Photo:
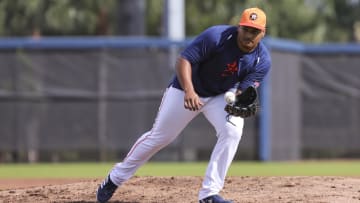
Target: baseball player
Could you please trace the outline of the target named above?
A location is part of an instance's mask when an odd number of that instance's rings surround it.
[[[164,93],[159,110],[152,128],[137,140],[123,161],[115,165],[97,191],[97,201],[106,202],[110,199],[117,188],[134,175],[137,169],[149,160],[153,155],[173,141],[193,118],[202,113],[216,130],[217,141],[214,147],[198,197],[200,203],[231,203],[231,201],[223,199],[219,194],[224,185],[226,174],[236,152],[243,131],[244,117],[253,116],[254,112],[241,107],[241,111],[236,111],[232,105],[225,103],[224,94],[231,89],[238,96],[249,87],[258,87],[271,67],[271,59],[268,51],[261,41],[265,34],[266,16],[260,8],[248,8],[243,12],[238,26],[218,25],[210,27],[197,36],[191,44],[182,51],[176,62],[176,74]]]

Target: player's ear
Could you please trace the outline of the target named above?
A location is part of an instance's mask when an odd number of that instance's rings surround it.
[[[261,33],[263,38],[264,36],[265,38],[265,35],[266,31],[264,29]]]

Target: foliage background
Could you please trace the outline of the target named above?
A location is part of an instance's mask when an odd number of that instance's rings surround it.
[[[164,6],[167,0],[108,0],[104,1],[92,0],[62,0],[58,1],[52,0],[0,0],[0,36],[51,36],[74,35],[127,35],[160,36],[164,34]],[[268,25],[267,34],[272,37],[292,39],[311,43],[334,42],[360,42],[360,0],[318,0],[314,1],[308,0],[245,0],[241,1],[227,0],[185,0],[185,6],[186,36],[192,36],[197,34],[207,27],[216,24],[232,24],[236,25],[241,13],[244,8],[256,6],[262,8],[268,15]]]

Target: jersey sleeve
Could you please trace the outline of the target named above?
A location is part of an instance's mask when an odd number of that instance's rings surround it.
[[[198,64],[205,60],[209,57],[215,52],[216,48],[217,41],[214,30],[215,28],[212,27],[207,29],[194,39],[189,46],[184,49],[181,53],[180,56],[187,60],[192,64]]]
[[[271,60],[270,56],[267,51],[266,53],[261,55],[260,58],[259,58],[255,60],[259,60],[256,65],[254,69],[253,67],[251,70],[238,85],[238,89],[243,90],[250,86],[258,87],[261,83],[269,71],[271,67]]]

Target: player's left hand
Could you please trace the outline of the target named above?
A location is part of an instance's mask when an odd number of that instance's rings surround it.
[[[238,116],[245,118],[256,115],[256,114],[258,110],[257,97],[257,92],[255,88],[256,87],[249,86],[245,91],[240,94],[236,96],[236,99],[234,104],[227,104],[224,109],[229,115]]]

